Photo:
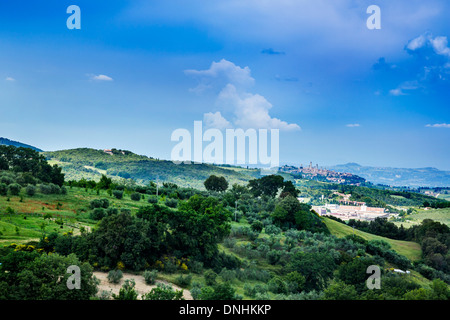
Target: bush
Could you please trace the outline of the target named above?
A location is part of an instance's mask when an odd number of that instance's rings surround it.
[[[102,208],[106,209],[108,208],[110,204],[108,199],[95,199],[90,202],[90,208],[93,209],[98,208]]]
[[[165,201],[166,206],[173,208],[176,208],[178,205],[178,201],[177,199],[169,198]]]
[[[19,184],[15,183],[8,185],[8,190],[11,195],[15,195],[16,196],[20,193],[21,187]]]
[[[264,226],[262,222],[258,220],[255,220],[251,225],[252,230],[259,233],[261,232]]]
[[[151,270],[153,271],[146,270],[145,272],[144,270],[143,276],[146,283],[146,284],[151,285],[155,283],[157,277],[158,271],[156,270]]]
[[[136,201],[140,201],[142,196],[141,195],[140,193],[136,192],[134,193],[132,193],[130,197],[132,199],[130,200]]]
[[[185,288],[189,286],[192,280],[192,275],[190,274],[186,275],[179,275],[175,280],[175,284],[176,284],[181,287]]]
[[[170,285],[166,285],[162,283],[158,283],[156,288],[154,288],[149,292],[143,295],[142,298],[144,300],[184,300],[183,295],[183,290],[179,290],[175,291],[174,290]]]
[[[214,271],[209,269],[210,270],[205,271],[204,276],[205,281],[206,285],[210,286],[215,284],[216,283],[216,279],[217,275]]]
[[[116,199],[120,199],[119,200],[123,198],[123,191],[119,190],[115,190],[113,191],[113,195]]]
[[[158,197],[154,195],[150,195],[148,199],[148,203],[154,204],[158,203]]]
[[[0,183],[0,194],[1,196],[5,196],[7,195],[8,187],[5,183],[1,182],[3,183]]]
[[[116,300],[137,300],[138,293],[135,289],[135,281],[132,279],[126,279],[122,287],[119,292],[119,295],[112,294],[112,297]]]
[[[233,270],[229,270],[225,268],[223,268],[219,275],[221,275],[220,276],[224,282],[229,282],[233,281],[236,277],[236,272]]]
[[[107,278],[110,283],[118,284],[123,277],[123,274],[121,270],[111,270],[108,274]]]
[[[95,209],[91,211],[90,216],[89,214],[90,219],[95,220],[100,220],[106,216],[106,212],[105,209],[101,208],[95,208]]]
[[[199,261],[193,260],[189,261],[187,263],[189,270],[194,273],[198,274],[202,273],[203,269],[203,263]]]
[[[29,196],[34,196],[36,192],[36,187],[32,185],[28,185],[26,188],[26,194]]]

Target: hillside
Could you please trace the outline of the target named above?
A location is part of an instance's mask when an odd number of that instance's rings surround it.
[[[60,166],[65,174],[65,181],[78,180],[82,178],[89,180],[99,180],[102,174],[118,179],[132,179],[137,182],[142,184],[146,184],[150,181],[158,181],[175,183],[183,187],[204,188],[203,183],[206,178],[213,174],[220,176],[225,176],[231,186],[233,183],[243,184],[254,178],[260,177],[259,169],[247,169],[236,167],[224,167],[208,164],[175,164],[171,161],[154,159],[153,158],[135,154],[129,151],[112,149],[112,154],[105,153],[103,150],[99,150],[84,148],[79,149],[74,149],[43,153],[49,162]]]
[[[421,248],[419,244],[415,242],[407,241],[403,241],[391,239],[375,235],[358,230],[337,221],[328,218],[324,218],[325,223],[332,234],[338,237],[342,237],[353,234],[357,235],[367,240],[381,240],[385,241],[390,244],[393,250],[406,257],[412,261],[416,261],[420,260],[421,256]]]
[[[445,187],[450,186],[450,172],[429,167],[425,168],[399,168],[362,166],[356,163],[347,163],[347,164],[332,166],[327,169],[339,172],[346,172],[360,176],[375,184],[380,184],[394,186],[421,187]]]
[[[9,145],[17,147],[20,147],[29,148],[39,152],[40,152],[44,151],[36,147],[29,145],[16,141],[11,140],[6,138],[0,137],[0,145]]]

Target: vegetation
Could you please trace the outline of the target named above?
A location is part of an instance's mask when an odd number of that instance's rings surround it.
[[[230,176],[222,175],[232,185],[225,188],[206,188],[201,190],[165,181],[161,187],[152,181],[141,184],[100,175],[98,180],[73,180],[60,183],[35,177],[34,172],[23,170],[36,162],[34,155],[21,161],[22,171],[14,171],[10,165],[0,172],[0,299],[91,299],[97,292],[97,283],[92,271],[109,272],[108,280],[119,284],[124,271],[142,274],[147,284],[156,284],[156,278],[176,284],[189,291],[195,299],[211,300],[256,299],[442,299],[448,299],[449,270],[448,265],[449,229],[445,224],[429,220],[407,229],[385,220],[363,223],[353,221],[349,224],[319,216],[311,210],[311,206],[296,200],[299,193],[315,193],[309,183],[299,186],[284,176],[275,175],[251,178],[248,183],[232,183]],[[142,295],[143,300],[183,300],[183,291],[158,283],[156,287]],[[82,290],[68,290],[65,283],[70,275],[66,271],[69,264],[80,266],[83,284]],[[381,290],[371,290],[366,287],[367,267],[373,265],[381,267]],[[132,281],[124,281],[119,293],[111,297],[118,300],[137,300],[139,296]],[[131,159],[143,159],[136,155],[115,149],[112,156],[101,151],[101,157],[116,157],[127,163]],[[108,162],[92,164],[107,171]],[[324,184],[314,182],[317,189],[322,191]],[[409,274],[399,274],[395,269],[408,270]],[[45,159],[40,159],[42,168],[47,168]],[[132,194],[137,194],[140,201],[132,200]],[[28,186],[36,187],[28,193]],[[208,174],[201,184],[212,176]],[[379,195],[378,191],[369,196]]]

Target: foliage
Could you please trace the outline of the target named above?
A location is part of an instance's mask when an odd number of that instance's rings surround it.
[[[143,295],[142,298],[144,300],[184,300],[183,295],[183,290],[177,290],[175,291],[171,286],[163,284],[164,283],[158,283],[156,287],[157,288],[154,288],[149,292]]]
[[[107,278],[110,283],[118,284],[123,277],[123,274],[121,270],[113,270],[109,271]]]
[[[112,296],[115,300],[137,300],[138,294],[136,290],[135,289],[135,283],[134,279],[125,279],[124,283],[119,291],[119,294],[117,295],[113,293]]]

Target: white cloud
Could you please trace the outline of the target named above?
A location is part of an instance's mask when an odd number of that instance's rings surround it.
[[[420,88],[418,81],[408,81],[404,82],[397,88],[389,91],[390,95],[397,96],[407,95],[407,93],[405,91],[417,90],[416,89]]]
[[[100,81],[112,81],[114,80],[110,77],[106,75],[101,74],[99,75],[90,75],[91,80]]]
[[[448,46],[448,40],[446,36],[439,36],[433,37],[433,35],[429,33],[425,33],[409,41],[407,45],[406,44],[406,49],[413,52],[423,48],[432,48],[436,54],[444,56],[450,57],[450,49]]]
[[[223,59],[218,62],[212,62],[210,68],[205,70],[185,70],[185,74],[199,78],[200,84],[191,90],[195,92],[200,93],[207,89],[212,88],[219,83],[222,87],[225,83],[229,83],[246,87],[254,84],[254,79],[251,75],[251,72],[248,66],[242,68],[227,60]]]
[[[425,46],[427,39],[425,35],[421,35],[409,41],[406,47],[408,49],[412,51],[414,51]]]
[[[234,124],[235,126],[246,129],[248,128],[263,129],[276,129],[288,131],[298,130],[302,129],[296,124],[290,124],[277,118],[273,118],[269,115],[269,111],[272,107],[272,104],[259,94],[243,93],[239,93],[234,85],[228,84],[221,92],[218,99],[220,105],[226,106],[224,108],[232,109],[235,117]]]
[[[215,113],[209,112],[211,113],[205,113],[203,117],[203,121],[206,127],[209,128],[215,128],[220,130],[228,128],[231,128],[231,123],[224,118],[219,111]]]
[[[354,124],[348,124],[345,126],[350,127],[360,127],[360,124],[356,124],[358,123]]]
[[[11,82],[17,81],[13,78],[11,77],[6,77],[6,79],[4,80]]]
[[[389,91],[390,95],[396,96],[407,95],[399,88],[395,89],[393,89]]]
[[[446,56],[450,57],[450,49],[448,46],[448,42],[447,37],[443,36],[439,36],[433,39],[430,39],[431,44],[433,48],[437,54]]]
[[[427,124],[426,127],[439,128],[450,128],[450,124],[443,123],[441,124]]]
[[[207,126],[221,129],[233,126],[241,128],[268,129],[277,129],[289,131],[302,129],[296,124],[291,124],[276,118],[270,116],[269,111],[272,107],[272,104],[259,94],[253,94],[246,91],[247,87],[253,84],[255,80],[251,75],[251,70],[247,67],[242,68],[229,61],[223,59],[218,62],[213,62],[208,70],[185,70],[185,74],[198,77],[199,85],[191,90],[197,93],[201,93],[205,90],[219,87],[221,91],[219,93],[216,102],[225,112],[234,116],[232,123],[225,118],[221,112],[203,114]]]

